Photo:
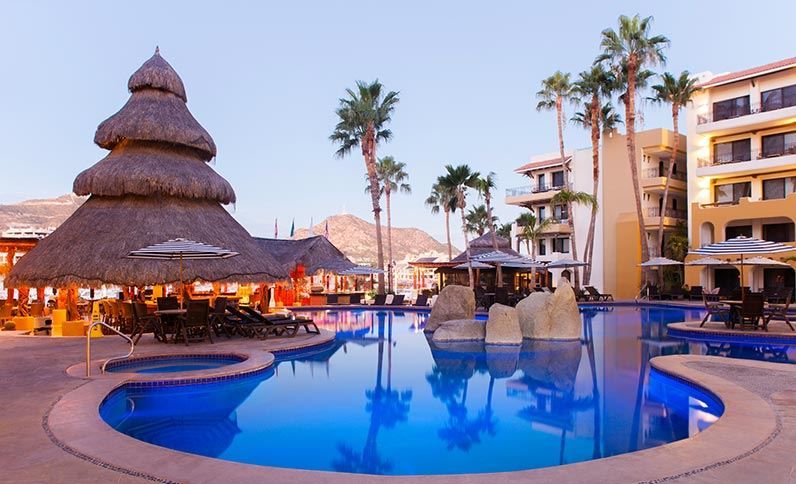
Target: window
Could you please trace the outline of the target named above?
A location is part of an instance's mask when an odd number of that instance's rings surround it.
[[[553,238],[554,246],[554,252],[563,253],[569,253],[569,238]]]
[[[796,105],[796,85],[793,85],[762,92],[761,95],[761,103],[762,111],[767,111],[779,109]]]
[[[540,222],[546,219],[546,207],[544,206],[540,206],[538,209],[538,221]]]
[[[713,103],[713,121],[728,119],[750,114],[750,99],[748,95],[736,98]]]
[[[556,220],[563,221],[568,220],[567,206],[562,204],[563,205],[555,205],[553,208],[553,216]]]
[[[537,182],[538,190],[541,191],[545,190],[546,188],[545,178],[545,174],[541,174],[537,176]]]
[[[565,186],[564,185],[564,172],[562,171],[557,171],[552,173],[552,186],[556,188]]]
[[[749,161],[751,158],[751,138],[721,143],[716,143],[714,146],[714,163],[723,163],[745,161]]]
[[[763,180],[763,200],[776,199],[781,199],[792,193],[796,193],[796,177],[787,177],[783,178]]]
[[[742,226],[731,226],[725,228],[725,238],[729,239],[741,236],[752,237],[752,225],[744,225]]]
[[[673,198],[672,201],[672,207],[670,207],[674,210],[677,210],[678,206],[678,202],[676,198]]]
[[[737,203],[742,197],[751,197],[751,182],[742,182],[738,183],[720,185],[716,185],[714,191],[714,203]]]
[[[538,241],[538,251],[539,255],[546,255],[546,243],[544,239]]]
[[[794,232],[794,223],[779,223],[777,224],[767,224],[763,225],[763,236],[764,240],[775,242],[791,242],[795,241]]]
[[[796,154],[796,132],[789,132],[772,135],[762,137],[762,155],[764,158],[787,155]]]

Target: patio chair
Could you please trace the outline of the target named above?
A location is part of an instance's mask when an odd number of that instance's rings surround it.
[[[510,305],[510,300],[508,290],[506,287],[495,287],[495,303],[506,305]]]
[[[156,303],[157,301],[157,310],[170,310],[179,309],[179,302],[178,298],[173,296],[167,297],[158,297]]]
[[[720,302],[718,294],[703,294],[702,298],[705,306],[706,314],[701,322],[699,327],[703,327],[705,323],[709,320],[713,321],[714,316],[723,318],[725,325],[729,325],[730,308],[725,304]]]
[[[384,306],[386,301],[387,295],[383,294],[377,294],[374,299],[373,305],[376,306]]]
[[[213,308],[209,314],[209,321],[212,328],[216,335],[218,336],[222,333],[226,334],[228,337],[232,337],[226,330],[224,320],[226,313],[227,301],[226,297],[219,296],[215,299]]]
[[[402,306],[404,302],[405,297],[403,294],[393,295],[393,299],[392,302],[388,305],[395,306]]]
[[[588,295],[590,295],[594,301],[613,301],[614,299],[612,294],[607,294],[600,293],[597,289],[592,286],[585,286],[584,289]]]
[[[703,291],[703,287],[701,286],[692,286],[689,291],[688,298],[690,300],[698,300],[702,299]]]
[[[190,340],[195,341],[204,341],[205,337],[209,339],[211,344],[213,344],[212,333],[212,329],[209,320],[209,304],[207,300],[196,300],[188,303],[185,315],[180,318],[179,331],[187,347]]]
[[[119,304],[119,325],[122,332],[132,336],[135,329],[135,316],[132,302],[128,301],[121,301]]]
[[[427,294],[422,294],[418,295],[415,301],[414,306],[420,307],[424,307],[428,306],[428,299],[429,299]]]
[[[161,333],[160,329],[157,323],[157,318],[152,314],[148,314],[146,304],[142,302],[135,302],[131,303],[133,315],[133,329],[130,336],[136,345],[144,333],[152,332],[157,340],[161,341],[165,341],[165,335]]]
[[[362,304],[362,294],[356,293],[350,295],[350,304],[353,305],[358,305]]]
[[[790,321],[790,318],[788,313],[791,302],[792,295],[790,293],[786,296],[784,304],[772,304],[765,308],[764,312],[763,327],[764,331],[768,331],[768,326],[772,319],[783,320],[793,332],[794,328]]]
[[[751,326],[753,329],[758,327],[759,323],[763,320],[764,316],[765,299],[763,293],[747,293],[743,299],[743,302],[738,312],[737,321],[740,325],[742,330],[746,326]],[[734,328],[735,322],[731,317],[731,327]]]

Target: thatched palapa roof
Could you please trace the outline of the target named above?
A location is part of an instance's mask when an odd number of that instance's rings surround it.
[[[198,260],[184,262],[184,280],[257,282],[287,278],[288,274],[284,267],[260,247],[245,229],[220,205],[235,202],[233,187],[205,163],[217,154],[213,140],[188,111],[183,83],[171,66],[156,52],[129,80],[131,97],[122,109],[99,126],[95,138],[97,144],[112,151],[109,155],[77,176],[74,185],[75,194],[91,196],[73,215],[20,260],[9,274],[7,284],[11,286],[33,286],[77,284],[94,285],[105,283],[136,286],[177,281],[179,268],[176,263],[125,258],[130,251],[179,237],[186,238],[238,252],[238,256],[223,260]]]
[[[492,232],[488,232],[483,235],[473,240],[469,243],[471,257],[482,254],[494,251],[494,247],[492,241]],[[501,236],[497,235],[498,248],[502,252],[513,255],[519,255],[518,252],[511,248],[511,244],[509,240]],[[451,263],[467,263],[467,252],[465,251],[452,259]]]
[[[358,266],[352,262],[335,246],[324,236],[316,236],[297,240],[286,239],[254,238],[263,250],[269,253],[288,270],[292,270],[298,264],[303,264],[306,275],[313,275],[319,271],[324,270],[337,273]]]

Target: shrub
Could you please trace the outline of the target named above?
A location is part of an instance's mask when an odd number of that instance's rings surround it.
[[[8,321],[4,323],[3,328],[4,331],[12,331],[16,329],[16,326],[14,322],[12,321]]]

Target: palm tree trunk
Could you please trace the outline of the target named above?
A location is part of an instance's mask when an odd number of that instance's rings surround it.
[[[637,59],[635,54],[631,54],[628,59],[627,68],[628,88],[626,93],[627,97],[625,104],[628,158],[631,172],[640,240],[641,244],[641,252],[642,262],[649,259],[649,248],[647,240],[641,197],[637,162],[636,157],[635,128],[635,98],[637,67]],[[648,272],[646,267],[642,267],[642,284],[647,280]]]
[[[382,235],[381,224],[380,192],[378,178],[376,170],[375,135],[375,129],[372,122],[368,127],[362,142],[362,150],[365,161],[367,173],[370,185],[370,191],[376,229],[377,255],[377,267],[383,271],[384,267],[384,259]],[[385,283],[383,272],[378,274],[378,294],[385,294]]]
[[[493,215],[491,203],[491,194],[487,191],[484,197],[486,207],[489,226],[491,233],[492,244],[495,251],[499,251],[497,236],[493,222]],[[497,287],[503,287],[503,281],[502,268],[500,263],[496,263],[496,279]]]
[[[572,190],[571,185],[571,167],[569,162],[565,162],[565,154],[563,134],[563,100],[558,96],[556,104],[560,157],[565,170],[565,186],[568,190]],[[574,228],[574,219],[573,206],[571,202],[567,202],[568,224],[570,235],[570,249],[573,259],[578,259],[577,253],[576,236]],[[573,267],[574,279],[574,287],[579,287],[580,283],[580,275],[579,268]]]
[[[595,200],[597,200],[599,184],[599,134],[600,130],[599,121],[600,111],[599,98],[593,94],[591,104],[591,135],[593,166],[593,189],[592,194]],[[591,265],[593,258],[593,249],[595,233],[596,219],[598,207],[595,204],[592,209],[586,244],[584,251],[584,262],[590,264],[584,267],[583,284],[589,285],[592,269]]]
[[[658,229],[657,244],[658,242],[658,255],[663,256],[664,250],[663,244],[664,226],[664,218],[667,205],[671,179],[679,146],[679,134],[678,129],[679,119],[679,105],[673,102],[672,109],[672,114],[674,134],[673,149],[673,154],[669,161],[669,165],[667,171],[667,175],[665,183]],[[659,267],[658,274],[659,287],[663,287],[663,270]]]
[[[467,230],[466,219],[464,210],[467,205],[461,202],[459,205],[462,221],[462,227],[464,239],[466,250],[468,269],[469,285],[471,289],[474,289],[474,281],[472,264],[471,257],[471,253],[467,234]],[[460,194],[461,199],[464,200],[463,195]]]
[[[391,230],[391,193],[389,188],[385,184],[385,194],[387,217],[387,234],[388,256],[388,281],[387,283],[389,291],[393,291],[394,284],[392,243]]]
[[[450,228],[450,210],[446,208],[445,213],[446,237],[447,241],[448,253],[448,260],[451,261],[452,259],[452,246]]]

